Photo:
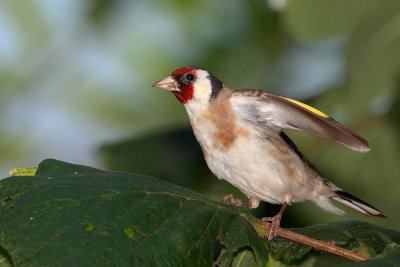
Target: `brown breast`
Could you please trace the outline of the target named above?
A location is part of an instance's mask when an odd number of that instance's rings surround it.
[[[203,119],[211,121],[216,127],[216,131],[214,134],[213,146],[215,149],[226,150],[231,148],[234,143],[236,139],[249,136],[249,131],[242,126],[239,125],[237,119],[236,115],[230,104],[229,100],[232,94],[232,90],[227,88],[223,88],[223,90],[219,93],[218,97],[211,102],[208,109],[201,114],[202,118]]]

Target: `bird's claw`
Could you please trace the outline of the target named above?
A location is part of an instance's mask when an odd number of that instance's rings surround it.
[[[278,233],[280,226],[281,216],[282,215],[278,214],[273,217],[265,217],[261,219],[261,222],[265,224],[266,223],[271,223],[270,226],[270,228],[268,236],[268,245],[278,234]]]
[[[331,245],[335,245],[336,243],[336,241],[334,240],[329,240],[325,241],[325,242]]]

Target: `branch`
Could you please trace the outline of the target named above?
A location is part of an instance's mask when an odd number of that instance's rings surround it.
[[[315,248],[321,250],[344,257],[354,261],[363,261],[368,259],[368,257],[340,247],[336,246],[329,242],[320,241],[282,228],[279,228],[278,232],[278,236]],[[260,236],[268,236],[271,225],[270,223],[261,223],[255,218],[253,218],[247,215],[243,214],[242,216],[252,224]]]

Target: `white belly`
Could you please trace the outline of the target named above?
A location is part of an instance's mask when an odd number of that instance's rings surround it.
[[[289,156],[292,160],[288,163],[283,162],[275,156],[281,152],[277,150],[274,144],[269,141],[265,138],[261,139],[256,132],[251,132],[248,138],[237,138],[231,148],[226,150],[216,148],[212,141],[214,133],[212,130],[208,132],[195,130],[195,134],[205,153],[205,158],[208,166],[213,173],[220,179],[224,179],[242,191],[246,195],[270,203],[284,203],[284,194],[291,194],[295,201],[303,201],[296,194],[299,190],[307,177],[302,176],[305,172],[303,171],[304,165],[300,159],[295,155]],[[294,165],[293,167],[297,170],[298,175],[294,180],[288,168],[288,164]],[[207,127],[201,129],[211,129]]]
[[[239,139],[237,143],[230,151],[222,153],[219,151],[210,154],[207,160],[207,164],[211,170],[216,176],[229,182],[239,189],[249,197],[253,197],[259,199],[272,203],[282,203],[282,197],[285,193],[286,188],[282,177],[284,170],[279,162],[277,162],[261,149],[253,142],[243,142]]]

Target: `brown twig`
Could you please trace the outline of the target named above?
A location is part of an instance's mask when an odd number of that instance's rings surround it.
[[[279,228],[278,232],[278,236],[315,248],[321,250],[341,256],[349,259],[355,261],[363,261],[368,259],[368,257],[337,246],[328,241],[320,241],[282,228]],[[259,223],[255,218],[251,218],[247,216],[244,216],[255,228],[259,235],[263,236],[267,236],[269,232],[271,225],[270,223]]]

